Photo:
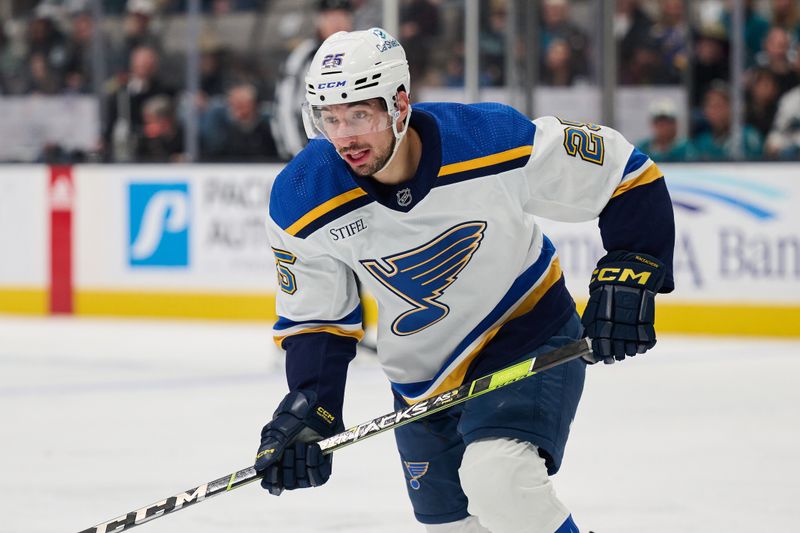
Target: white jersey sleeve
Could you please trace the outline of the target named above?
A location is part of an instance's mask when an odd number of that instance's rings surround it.
[[[303,333],[325,332],[340,336],[353,337],[360,340],[363,335],[361,309],[356,283],[352,270],[340,261],[304,240],[288,234],[269,217],[267,224],[267,232],[275,258],[278,286],[276,293],[276,308],[278,319],[274,327],[274,339],[280,347],[286,337]]]
[[[532,155],[524,169],[528,195],[523,208],[531,214],[565,222],[580,222],[596,218],[611,199],[634,187],[652,182],[663,175],[649,158],[637,150],[615,129],[593,124],[569,121],[553,117],[542,117],[532,121],[536,127]]]

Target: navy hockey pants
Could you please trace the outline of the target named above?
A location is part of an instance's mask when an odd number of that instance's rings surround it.
[[[471,400],[397,429],[395,435],[406,480],[406,486],[418,521],[430,524],[453,522],[467,517],[467,498],[461,488],[458,471],[466,445],[476,440],[491,437],[508,437],[530,442],[537,446],[546,463],[550,475],[556,473],[560,467],[569,431],[583,388],[586,364],[580,358]],[[519,358],[518,362],[564,345],[581,337],[583,330],[576,312],[554,336],[537,349]],[[405,406],[401,399],[395,400],[397,410]]]

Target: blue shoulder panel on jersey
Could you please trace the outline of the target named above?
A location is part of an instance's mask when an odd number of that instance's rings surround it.
[[[352,179],[345,164],[336,152],[332,144],[326,140],[312,140],[284,169],[275,179],[270,197],[269,208],[270,217],[289,234],[300,238],[304,238],[323,225],[349,211],[372,201],[366,194]]]
[[[623,172],[623,177],[636,170],[640,168],[644,164],[649,160],[648,156],[642,152],[637,148],[634,148],[628,160],[625,168]]]
[[[441,167],[435,186],[440,186],[499,173],[524,166],[532,153],[536,126],[527,118],[513,108],[499,103],[460,104],[448,103],[415,104],[414,108],[428,113],[436,118],[441,134],[442,144]]]

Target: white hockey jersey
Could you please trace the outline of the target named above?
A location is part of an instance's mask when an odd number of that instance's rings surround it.
[[[318,332],[360,338],[362,331],[360,306],[354,273],[379,303],[378,358],[396,393],[413,402],[459,385],[480,362],[487,346],[514,320],[525,326],[516,328],[514,335],[523,337],[510,344],[522,352],[508,354],[507,361],[483,361],[482,371],[500,366],[545,342],[575,309],[565,288],[555,249],[536,223],[536,216],[563,221],[587,221],[597,217],[611,199],[663,177],[655,164],[613,129],[546,117],[531,121],[513,109],[500,104],[414,104],[410,124],[422,138],[423,154],[414,179],[392,187],[353,174],[328,141],[314,140],[277,177],[271,194],[268,233],[275,255],[280,287],[274,336],[280,346],[288,337]]]

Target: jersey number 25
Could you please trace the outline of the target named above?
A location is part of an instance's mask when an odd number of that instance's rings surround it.
[[[563,144],[567,153],[573,157],[578,156],[585,161],[599,165],[602,165],[604,161],[604,144],[603,137],[594,132],[600,131],[600,127],[594,124],[568,121],[559,118],[559,121],[567,127],[564,130],[564,140]]]
[[[289,269],[287,265],[295,264],[296,260],[296,256],[290,252],[272,247],[276,260],[277,278],[280,289],[284,292],[291,295],[295,293],[297,289],[296,279],[294,274]]]

